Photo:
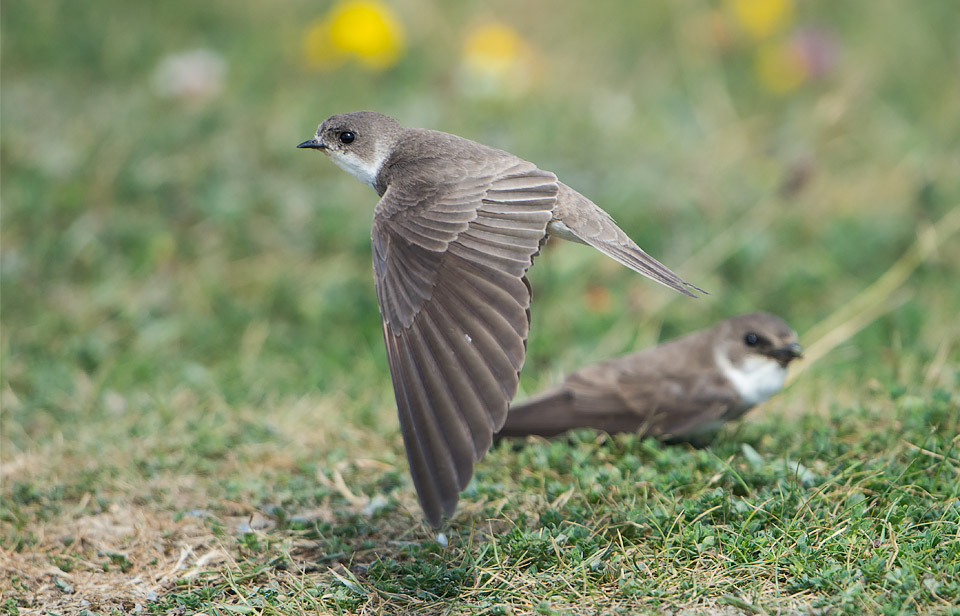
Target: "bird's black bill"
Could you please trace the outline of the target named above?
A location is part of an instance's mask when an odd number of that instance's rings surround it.
[[[802,346],[797,343],[791,343],[774,350],[773,357],[785,365],[795,359],[802,357],[803,351]]]
[[[298,148],[323,149],[327,147],[323,143],[317,140],[317,138],[313,138],[305,141],[301,143],[296,146]]]

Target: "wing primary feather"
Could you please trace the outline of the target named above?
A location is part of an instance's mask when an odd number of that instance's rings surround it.
[[[520,343],[528,334],[528,322],[524,310],[528,302],[519,300],[513,296],[496,298],[485,295],[477,283],[477,279],[464,274],[458,284],[444,284],[443,289],[451,301],[446,302],[448,309],[456,312],[458,322],[483,324],[482,329],[501,352],[503,356],[515,369],[519,369],[523,359],[523,349]],[[478,332],[468,332],[476,338]],[[516,344],[508,344],[513,340]]]
[[[421,441],[417,423],[412,415],[410,398],[406,389],[403,369],[399,362],[398,337],[391,333],[384,323],[384,337],[386,343],[388,362],[394,378],[392,378],[403,440],[410,471],[422,510],[431,526],[439,527],[442,516],[442,499],[437,489],[438,483],[431,468],[431,463],[424,457],[424,446]]]
[[[406,399],[409,403],[409,416],[414,422],[421,453],[427,465],[428,479],[434,482],[433,487],[439,498],[441,507],[445,513],[451,514],[455,507],[460,489],[456,475],[455,466],[449,456],[449,452],[443,445],[442,435],[438,433],[436,422],[423,420],[432,418],[425,417],[424,409],[430,408],[426,392],[421,381],[409,372],[415,364],[408,345],[402,343],[395,346],[398,351],[397,364],[400,369],[403,386],[407,394]]]
[[[690,297],[697,297],[689,288],[702,293],[706,292],[692,284],[685,281],[639,248],[626,248],[615,243],[597,241],[590,238],[584,238],[584,241],[629,268],[643,275]]]
[[[461,300],[472,310],[497,306],[508,306],[515,304],[524,308],[529,308],[531,294],[524,277],[519,279],[511,276],[505,276],[500,272],[468,262],[458,263],[458,274],[455,281],[472,289],[477,297],[483,298],[483,302],[476,306],[465,300]],[[529,321],[526,317],[516,320],[510,319],[509,312],[505,309],[497,311],[502,319],[508,322],[518,336],[526,337],[529,326]]]
[[[464,341],[476,349],[476,353],[480,356],[498,384],[503,396],[513,395],[507,383],[513,379],[517,364],[522,361],[522,348],[507,349],[485,324],[482,317],[478,315],[458,296],[451,293],[448,299],[446,308],[451,314],[452,319],[459,323],[471,322],[469,328],[463,327],[458,330],[464,337]],[[511,331],[509,335],[512,338],[520,338]]]
[[[436,442],[436,447],[443,450],[447,458],[452,462],[456,475],[458,488],[462,489],[469,480],[472,471],[473,453],[473,440],[470,434],[471,427],[462,414],[460,401],[452,389],[455,379],[467,376],[451,374],[443,369],[437,359],[435,354],[439,348],[426,342],[422,332],[423,319],[418,319],[408,332],[407,342],[410,346],[411,355],[415,360],[416,373],[429,401],[423,420],[432,422],[442,440]]]
[[[502,425],[510,399],[515,395],[525,354],[529,320],[529,289],[524,276],[546,233],[559,189],[555,176],[519,159],[491,159],[487,169],[443,184],[412,177],[413,185],[388,187],[374,215],[374,266],[388,356],[410,470],[427,519],[435,527],[444,513],[453,514],[460,492],[473,474],[473,462],[481,458],[489,446],[493,431]]]
[[[460,381],[470,389],[469,395],[459,390],[458,400],[461,407],[461,415],[470,426],[474,444],[473,451],[475,460],[479,460],[489,446],[489,435],[495,428],[495,423],[488,409],[502,403],[504,394],[501,390],[501,386],[475,348],[469,348],[472,343],[462,329],[455,326],[445,315],[436,315],[434,310],[425,316],[433,326],[426,330],[432,338],[431,344],[443,344],[455,350],[451,355],[452,372],[468,377]]]
[[[413,300],[410,293],[418,291],[418,286],[410,283],[409,273],[401,268],[396,268],[395,275],[387,277],[384,286],[384,299],[381,303],[381,312],[388,311],[388,314],[384,314],[389,322],[396,325],[402,322],[401,314],[406,314],[411,312],[417,304]]]

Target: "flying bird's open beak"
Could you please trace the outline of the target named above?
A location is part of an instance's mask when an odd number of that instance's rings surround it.
[[[772,356],[784,366],[788,364],[793,360],[802,357],[803,351],[803,347],[797,343],[791,343],[773,350]]]
[[[327,147],[320,139],[319,137],[315,137],[304,141],[296,146],[298,148],[323,149],[326,149]]]

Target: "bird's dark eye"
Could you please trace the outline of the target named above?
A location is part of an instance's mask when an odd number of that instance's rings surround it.
[[[752,332],[745,334],[744,341],[747,346],[756,346],[759,342],[759,336]]]
[[[349,144],[355,141],[356,136],[353,132],[349,131],[345,131],[339,134],[339,139],[342,144]]]

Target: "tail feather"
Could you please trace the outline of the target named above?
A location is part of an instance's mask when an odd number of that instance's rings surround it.
[[[578,423],[574,407],[572,392],[562,387],[554,387],[519,404],[512,405],[507,414],[506,421],[495,437],[520,437],[532,435],[547,437],[555,436],[568,430],[583,426],[582,420]]]

